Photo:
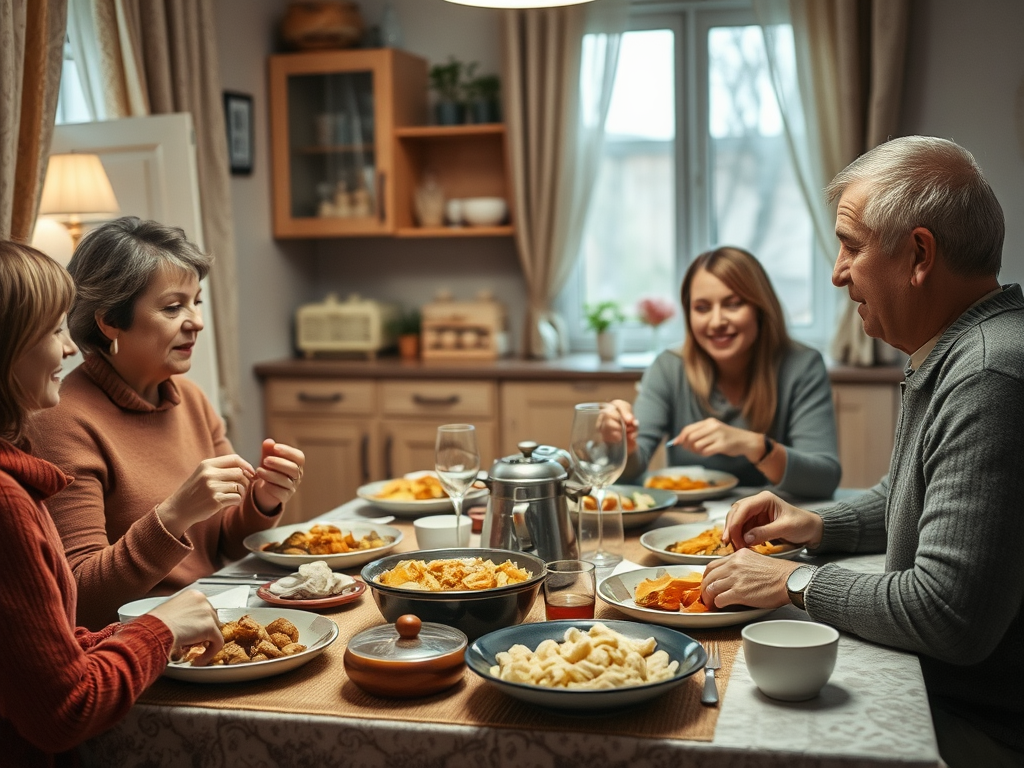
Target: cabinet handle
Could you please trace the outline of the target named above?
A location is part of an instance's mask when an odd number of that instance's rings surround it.
[[[360,459],[362,482],[365,486],[369,481],[369,469],[368,465],[369,445],[369,435],[365,433],[361,437],[360,455]]]
[[[391,456],[392,452],[392,445],[393,439],[391,433],[386,436],[384,455],[385,467],[385,477],[389,478],[393,477]]]
[[[335,392],[328,394],[313,394],[301,391],[296,395],[299,401],[305,403],[326,404],[339,403],[345,398],[342,392]]]
[[[460,402],[461,398],[458,394],[453,394],[446,397],[430,397],[418,394],[413,394],[412,399],[415,404],[425,406],[451,406]]]

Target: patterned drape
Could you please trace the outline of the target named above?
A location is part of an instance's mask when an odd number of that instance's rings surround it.
[[[28,242],[31,236],[39,203],[55,118],[62,64],[67,15],[67,0],[0,0],[0,238]]]

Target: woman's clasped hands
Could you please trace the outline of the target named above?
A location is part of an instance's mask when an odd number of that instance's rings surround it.
[[[285,504],[297,490],[302,478],[304,463],[304,453],[298,449],[268,438],[262,442],[261,466],[256,470],[256,477],[254,483],[254,500],[258,508],[265,513],[270,513],[279,505]]]
[[[723,532],[723,543],[732,543],[736,551],[732,554],[707,564],[702,582],[702,598],[706,605],[722,608],[732,605],[740,605],[758,608],[775,608],[790,603],[785,580],[801,563],[757,554],[747,547],[772,540],[782,540],[795,544],[814,547],[820,543],[823,530],[822,520],[817,514],[791,505],[768,491],[737,501],[728,511]]]

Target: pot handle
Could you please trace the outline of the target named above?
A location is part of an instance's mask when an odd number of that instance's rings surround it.
[[[514,504],[511,513],[515,535],[518,541],[518,550],[525,551],[532,550],[534,546],[528,529],[526,523],[525,515],[529,507],[529,503]]]
[[[584,496],[588,495],[592,489],[591,485],[573,486],[566,482],[564,492],[566,497],[572,501],[577,502]]]

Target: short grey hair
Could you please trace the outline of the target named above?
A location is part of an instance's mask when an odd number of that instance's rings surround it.
[[[168,266],[194,273],[201,281],[209,272],[211,259],[189,240],[182,229],[135,217],[122,217],[99,226],[84,236],[67,267],[76,285],[76,297],[68,316],[68,326],[72,337],[84,354],[106,348],[111,342],[101,331],[95,320],[97,313],[109,324],[124,330],[130,329],[134,320],[135,303],[148,287],[155,274],[163,267]]]
[[[825,190],[829,204],[841,197],[848,187],[866,182],[869,186],[862,218],[885,252],[892,254],[915,226],[927,228],[935,237],[939,252],[953,272],[966,276],[996,276],[1000,270],[1005,227],[1003,210],[972,154],[952,141],[925,136],[910,136],[890,140],[865,153],[839,173]]]

